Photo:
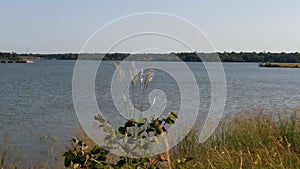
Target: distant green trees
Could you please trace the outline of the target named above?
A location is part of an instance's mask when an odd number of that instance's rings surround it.
[[[290,63],[299,63],[300,61],[300,54],[296,52],[294,53],[288,53],[280,52],[282,53],[258,52],[260,53],[254,52],[243,52],[237,53],[233,52],[229,53],[225,52],[223,53],[218,53],[222,61],[227,62],[271,62]]]
[[[78,54],[69,53],[63,54],[18,54],[14,52],[10,53],[6,52],[0,52],[0,60],[21,60],[22,58],[26,59],[27,58],[46,59],[50,59],[65,60],[74,60],[78,58]]]
[[[261,52],[218,52],[219,58],[220,56],[221,61],[226,62],[267,62],[290,63],[300,63],[300,53],[296,52],[292,53],[287,53],[283,52],[279,53]],[[76,60],[81,55],[88,56],[84,59],[88,59],[95,60],[93,59],[114,60],[123,60],[128,57],[131,53],[111,53],[103,54],[99,53],[83,54],[74,53],[54,54],[18,54],[14,52],[8,53],[0,52],[0,60],[18,60],[22,58],[29,58],[46,59],[69,60]],[[186,62],[199,62],[201,61],[198,55],[208,58],[212,55],[217,53],[207,53],[185,52],[180,53],[160,54],[131,54],[133,60],[148,60],[165,61],[169,61],[176,60],[174,56],[178,57],[182,60]]]
[[[20,58],[18,54],[14,52],[10,53],[1,53],[0,51],[0,60],[19,60]]]

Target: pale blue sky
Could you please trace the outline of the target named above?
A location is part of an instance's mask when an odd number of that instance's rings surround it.
[[[0,0],[0,51],[13,51],[21,53],[26,51],[27,47],[31,53],[50,53],[73,52],[79,52],[86,40],[100,27],[109,22],[122,16],[139,12],[161,12],[168,13],[182,17],[196,25],[207,35],[214,45],[217,51],[267,51],[276,52],[283,51],[287,52],[300,51],[300,1],[268,0],[251,0],[246,1],[238,0],[229,0],[225,1],[209,0],[205,1],[197,0],[193,1],[165,0],[158,1],[154,0],[150,1],[117,1],[91,0],[87,1],[81,0],[6,0]]]

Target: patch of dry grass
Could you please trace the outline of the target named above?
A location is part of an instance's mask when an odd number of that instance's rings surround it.
[[[299,117],[296,113],[287,118],[283,119],[277,116],[266,115],[262,113],[255,113],[247,117],[236,117],[228,121],[222,123],[219,127],[219,132],[216,133],[203,144],[199,144],[197,140],[198,136],[197,131],[193,131],[176,147],[172,150],[173,160],[189,157],[193,157],[193,160],[189,162],[187,168],[284,168],[300,168],[300,126],[298,122]]]

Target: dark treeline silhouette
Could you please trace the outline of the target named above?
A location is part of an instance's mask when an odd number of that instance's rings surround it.
[[[0,60],[20,60],[20,58],[18,54],[14,52],[10,53],[4,53],[0,52]]]
[[[198,62],[202,60],[199,58],[205,58],[206,61],[216,61],[214,60],[209,60],[209,58],[213,58],[212,55],[218,54],[222,62],[267,62],[290,63],[300,63],[300,53],[297,52],[293,53],[286,53],[282,52],[280,53],[260,52],[227,52],[209,53],[183,52],[179,53],[161,54],[139,54],[119,53],[97,54],[98,53],[80,54],[75,53],[53,54],[18,54],[14,52],[10,53],[0,52],[0,60],[15,60],[38,59],[75,60],[76,59],[97,60],[99,59],[108,60],[122,60],[126,59],[130,60],[165,61],[178,61],[180,57],[180,59],[187,62]]]

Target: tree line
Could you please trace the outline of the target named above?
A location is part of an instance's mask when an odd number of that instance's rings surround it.
[[[290,63],[300,63],[300,53],[297,52],[293,53],[287,53],[283,52],[279,53],[263,52],[227,52],[209,53],[187,52],[176,53],[164,54],[141,54],[119,53],[109,53],[105,54],[95,53],[82,54],[74,53],[52,54],[20,54],[13,52],[10,53],[6,52],[0,52],[0,60],[18,60],[35,59],[68,60],[84,59],[91,60],[99,60],[97,59],[106,60],[122,60],[127,59],[131,60],[166,61],[172,61],[181,60],[187,62],[201,62],[201,57],[208,59],[213,55],[219,54],[218,55],[221,61],[226,62],[267,62]]]

